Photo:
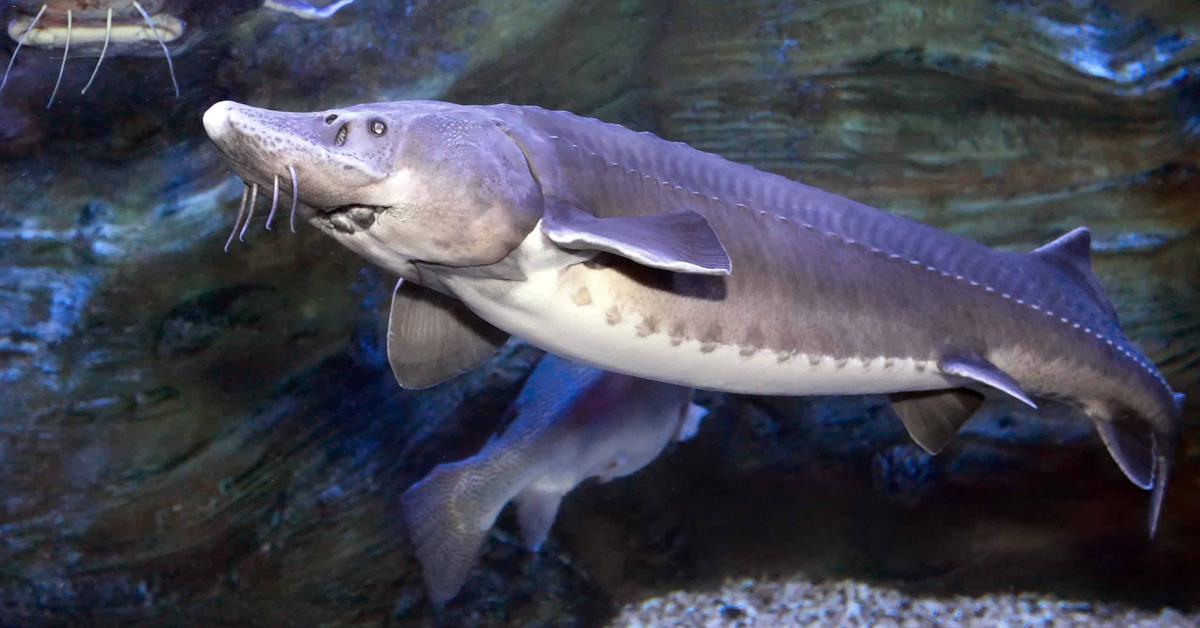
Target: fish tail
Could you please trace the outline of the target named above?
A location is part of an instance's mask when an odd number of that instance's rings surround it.
[[[440,605],[454,597],[465,582],[488,532],[508,497],[494,489],[494,479],[483,473],[469,460],[439,465],[426,476],[408,489],[401,498],[402,511],[422,570],[427,590],[433,602]]]
[[[1151,492],[1150,506],[1148,516],[1148,531],[1150,538],[1155,538],[1175,455],[1179,444],[1179,414],[1182,408],[1182,395],[1175,392],[1172,396],[1175,413],[1168,421],[1169,429],[1154,428],[1156,424],[1161,425],[1164,421],[1154,421],[1113,403],[1107,411],[1088,411],[1109,453],[1129,480],[1140,488]],[[1119,408],[1115,413],[1112,407]]]
[[[1106,448],[1128,479],[1140,488],[1151,492],[1148,526],[1151,539],[1155,536],[1182,427],[1183,396],[1170,390],[1167,380],[1130,346],[1121,348],[1126,366],[1133,366],[1137,374],[1135,390],[1121,390],[1118,397],[1085,404],[1085,410],[1093,421]],[[1123,342],[1117,313],[1091,268],[1091,237],[1087,228],[1080,227],[1033,251],[1030,255],[1053,267],[1102,313],[1100,324],[1111,326],[1114,337],[1108,339],[1107,345],[1114,345],[1114,339]],[[1130,397],[1142,397],[1135,401]]]

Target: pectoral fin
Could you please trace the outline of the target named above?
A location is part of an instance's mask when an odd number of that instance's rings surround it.
[[[707,409],[694,403],[689,403],[681,419],[680,424],[675,436],[674,440],[681,442],[693,438],[698,432],[701,422],[709,414]]]
[[[562,499],[562,493],[527,488],[516,497],[518,520],[523,542],[526,548],[534,552],[538,551],[548,536],[551,527],[554,521]]]
[[[904,424],[912,439],[930,454],[938,454],[965,422],[973,415],[983,402],[983,394],[964,388],[955,389],[898,393],[890,395],[891,406]]]
[[[973,380],[977,382],[999,390],[1037,410],[1037,405],[1031,400],[1012,377],[984,358],[976,356],[949,356],[939,361],[939,368],[943,373]]]
[[[563,202],[547,200],[541,229],[555,244],[564,249],[605,251],[627,258],[646,266],[684,273],[708,275],[730,275],[731,261],[717,235],[703,216],[691,210],[681,210],[659,215],[599,218]]]
[[[388,359],[398,383],[405,388],[416,389],[429,387],[476,367],[489,358],[506,342],[508,335],[479,318],[460,302],[435,291],[411,282],[400,280],[395,287],[391,309],[387,342]]]

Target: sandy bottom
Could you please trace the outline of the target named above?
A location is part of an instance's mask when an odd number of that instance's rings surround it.
[[[1200,612],[1186,614],[1171,608],[1145,610],[1114,604],[1086,602],[1030,593],[989,594],[977,597],[959,596],[946,598],[912,597],[894,589],[845,580],[817,583],[799,576],[786,580],[739,579],[726,581],[718,591],[677,591],[624,606],[612,626],[945,626],[1052,626],[1191,627],[1200,625]]]

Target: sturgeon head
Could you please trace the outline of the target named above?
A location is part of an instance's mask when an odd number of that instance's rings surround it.
[[[460,267],[490,265],[504,259],[533,229],[542,215],[541,192],[520,149],[498,120],[481,110],[444,103],[421,101],[363,105],[312,113],[278,112],[225,101],[212,106],[202,118],[206,131],[240,177],[254,190],[269,190],[272,198],[290,197],[301,217],[363,257],[407,279],[418,278],[414,262]]]
[[[545,170],[538,179],[525,150],[527,139],[493,108],[424,101],[367,104],[314,113],[292,113],[259,109],[227,101],[211,106],[203,120],[209,136],[249,187],[227,245],[252,222],[259,195],[272,197],[266,225],[271,225],[282,196],[290,197],[294,212],[354,252],[403,278],[394,292],[388,338],[388,358],[399,383],[408,389],[430,386],[472,368],[495,353],[511,331],[505,323],[492,323],[460,298],[448,278],[522,280],[528,271],[560,268],[609,252],[647,266],[685,273],[728,275],[731,261],[705,217],[691,210],[602,220],[549,194],[544,197],[543,182],[554,177]]]

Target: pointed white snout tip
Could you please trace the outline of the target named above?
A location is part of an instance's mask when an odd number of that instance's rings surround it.
[[[230,113],[235,103],[231,101],[221,101],[211,106],[203,115],[203,124],[207,133],[211,139],[216,140],[220,139],[228,130],[228,121]]]

